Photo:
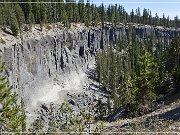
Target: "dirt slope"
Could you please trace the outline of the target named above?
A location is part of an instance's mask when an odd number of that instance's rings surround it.
[[[131,119],[123,119],[113,122],[109,123],[105,122],[99,122],[93,127],[94,132],[96,129],[96,131],[110,133],[110,134],[113,132],[176,132],[176,133],[180,132],[180,97],[176,95],[172,96],[172,101],[168,100],[164,102],[167,103],[157,110],[156,110],[153,112],[140,117],[138,117]]]

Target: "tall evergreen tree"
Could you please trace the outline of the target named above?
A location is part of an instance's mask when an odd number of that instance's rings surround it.
[[[33,20],[32,10],[32,6],[31,2],[30,4],[31,0],[27,0],[26,3],[21,3],[20,5],[22,9],[24,14],[25,20],[26,23],[31,24]]]
[[[60,1],[59,6],[58,10],[59,8],[58,14],[59,12],[59,21],[62,22],[63,20],[64,13],[65,11],[65,7],[64,0],[60,0],[59,3]]]
[[[21,34],[21,28],[25,21],[24,13],[23,13],[22,9],[19,4],[15,4],[15,14],[17,19],[18,25],[20,32]]]
[[[109,23],[112,22],[111,17],[111,5],[108,5],[107,12],[107,20]]]
[[[47,23],[47,4],[45,3],[41,3],[40,6],[41,20],[42,23]]]
[[[163,19],[162,17],[163,21],[163,26],[166,27],[166,18],[163,12]]]
[[[32,4],[32,11],[34,16],[35,22],[36,23],[40,24],[41,20],[40,6],[40,1],[38,0],[32,0],[32,2],[36,2]]]
[[[131,22],[134,22],[135,16],[134,18],[134,13],[133,8],[130,14],[131,18]]]
[[[101,13],[100,11],[101,15],[100,13],[101,17],[101,23],[104,28],[105,15],[105,10],[103,2],[101,5]]]
[[[17,36],[18,34],[18,22],[16,17],[15,14],[12,14],[11,23],[10,27],[12,32],[14,36]]]
[[[63,10],[62,17],[62,23],[63,23],[65,27],[70,27],[70,23],[68,19],[68,14],[67,16],[66,10]]]
[[[26,124],[25,122],[26,118],[23,108],[22,108],[18,105],[17,104],[17,97],[16,93],[11,91],[12,89],[12,87],[8,87],[8,80],[3,76],[4,70],[4,65],[1,65],[0,68],[0,102],[1,103],[3,108],[2,109],[0,113],[0,123],[2,123],[4,128],[3,132],[23,132],[25,128]]]
[[[140,8],[138,6],[138,9],[136,11],[137,19],[137,23],[140,23],[141,19],[141,17]]]
[[[74,12],[74,21],[75,23],[80,22],[80,19],[78,5],[76,3],[75,5],[74,9],[75,7]]]
[[[174,24],[175,28],[178,28],[179,26],[179,19],[177,15],[174,19]]]
[[[148,24],[148,17],[149,17],[147,9],[144,9],[143,12],[143,24]]]
[[[113,4],[111,7],[111,21],[114,26],[115,24],[115,18],[116,20],[115,15],[115,6]]]
[[[2,26],[6,26],[7,24],[8,12],[7,8],[9,8],[7,4],[5,2],[4,4],[0,4],[0,23]]]
[[[94,10],[94,14],[93,18],[94,26],[97,26],[100,21],[100,16],[97,10],[96,5],[94,9],[96,10]]]
[[[84,12],[85,14],[84,10],[85,12],[84,5],[84,0],[79,0],[78,4],[79,10],[80,20],[83,24],[85,20],[85,15]]]
[[[85,16],[86,14],[85,18],[85,22],[86,26],[89,26],[91,22],[92,18],[92,14],[90,5],[90,1],[88,0],[87,0],[85,8],[86,9],[86,13]]]
[[[155,17],[155,25],[158,26],[160,22],[159,21],[159,17],[156,12]]]
[[[170,27],[170,22],[169,15],[166,20],[166,27],[170,28],[168,27]]]
[[[72,22],[73,22],[74,18],[74,15],[73,17],[74,13],[74,9],[73,4],[74,3],[76,2],[73,0],[66,0],[66,11],[68,18],[69,21]]]
[[[152,26],[152,19],[151,10],[150,12],[148,21],[150,26],[151,24]]]
[[[145,104],[144,105],[149,103],[149,101],[151,101],[156,98],[157,89],[159,78],[159,73],[158,71],[159,69],[154,57],[149,52],[145,50],[144,54],[139,58],[138,65],[137,65],[139,70],[137,70],[137,73],[136,84],[138,88],[138,93],[139,99],[138,97],[139,103]]]
[[[118,10],[117,4],[115,4],[115,27],[117,25],[119,21]]]

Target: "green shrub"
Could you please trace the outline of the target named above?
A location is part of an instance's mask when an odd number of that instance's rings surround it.
[[[24,110],[22,106],[17,105],[17,95],[16,93],[11,91],[12,89],[12,87],[8,87],[8,80],[3,75],[4,69],[4,65],[1,65],[0,68],[0,103],[1,103],[3,108],[2,109],[0,113],[0,123],[2,123],[4,127],[4,131],[2,132],[21,132],[25,130],[26,125],[25,120],[26,122],[26,118]]]
[[[1,38],[0,41],[0,43],[5,44],[7,43]]]

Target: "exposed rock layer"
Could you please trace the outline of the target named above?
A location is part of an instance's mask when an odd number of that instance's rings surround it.
[[[82,91],[83,85],[82,80],[85,80],[85,71],[88,66],[89,62],[94,60],[94,57],[97,52],[105,48],[110,42],[115,42],[119,36],[117,35],[126,35],[130,27],[122,27],[118,28],[108,27],[103,28],[90,29],[86,28],[82,30],[75,30],[73,31],[65,29],[56,29],[54,33],[36,39],[32,38],[20,41],[12,45],[1,45],[1,50],[0,54],[2,61],[5,61],[6,67],[6,74],[9,78],[10,84],[14,86],[14,90],[17,91],[18,95],[23,98],[26,105],[35,106],[39,102],[51,102],[61,99],[62,93]],[[136,35],[138,35],[142,38],[150,37],[153,34],[161,38],[162,42],[169,42],[173,38],[177,36],[179,32],[175,30],[171,30],[149,27],[151,26],[133,26],[133,30],[135,31]]]

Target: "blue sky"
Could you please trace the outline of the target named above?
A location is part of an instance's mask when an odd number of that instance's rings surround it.
[[[102,1],[105,4],[113,4],[118,3],[122,5],[125,9],[128,13],[129,12],[133,9],[140,7],[141,11],[145,8],[150,9],[152,13],[153,17],[157,12],[158,14],[161,18],[164,12],[166,17],[168,16],[172,19],[174,19],[174,18],[177,14],[180,19],[180,0],[92,0],[94,4],[95,3],[100,4]]]

